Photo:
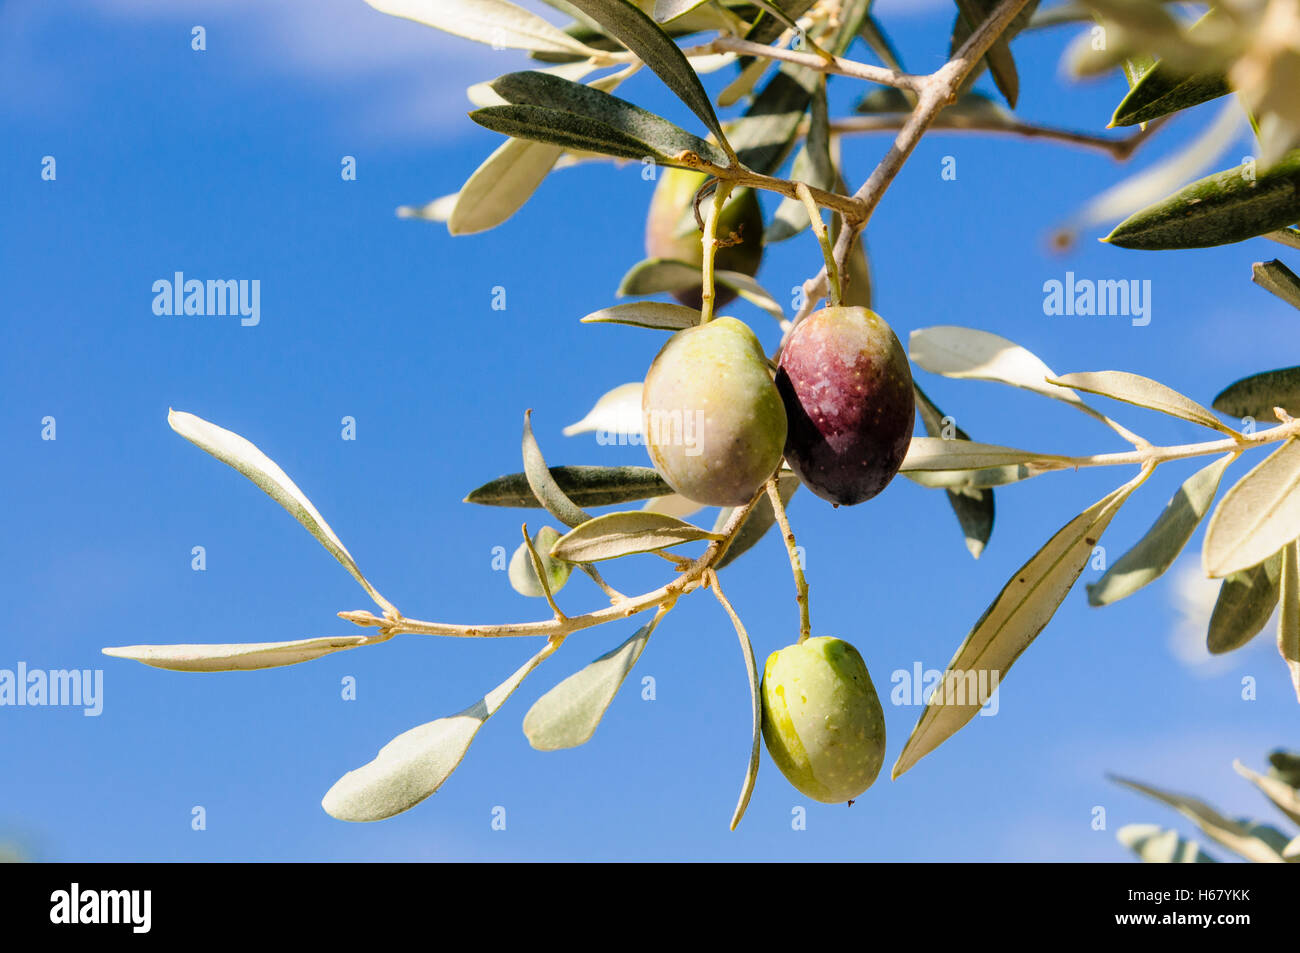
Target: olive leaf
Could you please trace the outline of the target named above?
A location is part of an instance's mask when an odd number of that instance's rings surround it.
[[[380,607],[387,611],[394,608],[367,580],[342,542],[310,501],[284,471],[252,443],[236,433],[222,428],[194,415],[168,409],[168,424],[174,431],[203,450],[242,474],[288,511],[301,524],[344,566]]]
[[[676,43],[647,15],[626,0],[568,0],[573,5],[599,24],[610,35],[639,57],[701,120],[721,143],[726,140],[710,99],[695,71]]]
[[[706,507],[679,494],[672,494],[647,500],[642,507],[642,511],[656,513],[682,519],[688,519],[702,510]]]
[[[1224,472],[1237,455],[1230,453],[1201,469],[1186,480],[1139,542],[1108,568],[1099,581],[1086,586],[1089,603],[1094,606],[1107,605],[1126,597],[1161,576],[1177,558],[1208,511]]]
[[[1267,756],[1270,763],[1269,777],[1278,779],[1294,789],[1300,790],[1300,753],[1288,751],[1283,749],[1276,749]]]
[[[581,420],[564,428],[562,432],[566,436],[573,436],[584,432],[599,431],[615,434],[641,434],[643,430],[642,407],[642,381],[623,384],[602,395],[594,406]]]
[[[985,380],[1008,384],[1066,402],[1080,405],[1084,402],[1071,389],[1047,383],[1047,379],[1057,377],[1043,361],[1025,348],[997,335],[976,329],[956,326],[936,326],[912,331],[909,338],[909,355],[912,361],[925,370],[952,378]]]
[[[415,219],[440,223],[447,223],[459,199],[459,193],[454,193],[437,198],[422,206],[398,206],[394,213],[400,218]]]
[[[1277,553],[1259,565],[1231,574],[1224,578],[1209,623],[1207,637],[1207,650],[1212,654],[1221,654],[1240,648],[1261,631],[1274,613],[1279,597],[1281,566],[1281,554]]]
[[[1130,81],[1130,91],[1117,107],[1110,123],[1110,127],[1138,125],[1223,96],[1233,92],[1225,76],[1216,70],[1191,72],[1174,68],[1167,62],[1155,62],[1145,67],[1137,78]],[[1199,32],[1203,25],[1216,15],[1212,10],[1189,28],[1189,36]]]
[[[895,780],[968,723],[985,703],[971,683],[983,676],[997,688],[1010,668],[1046,626],[1088,562],[1101,535],[1119,508],[1150,471],[1145,469],[1133,480],[1121,486],[1067,523],[1031,559],[1014,574],[975,625],[950,662],[891,772]]]
[[[993,490],[987,487],[977,488],[964,488],[958,489],[946,488],[949,501],[963,532],[968,550],[974,558],[978,559],[991,536],[995,513]],[[945,415],[928,397],[919,386],[914,385],[917,409],[927,433],[933,438],[943,433]],[[969,435],[959,428],[954,428],[956,439],[970,441]]]
[[[1133,214],[1118,225],[1103,241],[1125,248],[1144,250],[1209,247],[1237,242],[1283,228],[1300,220],[1300,150],[1294,150],[1257,176],[1244,167],[1234,167],[1193,182],[1170,196]]]
[[[730,603],[721,592],[715,578],[714,583],[715,595],[729,617],[737,634],[746,669],[751,698],[751,743],[748,762],[737,804],[730,822],[730,830],[735,830],[745,814],[755,785],[760,763],[760,746],[762,727],[762,705],[760,695],[760,679],[752,644],[743,624]]]
[[[1177,417],[1234,436],[1237,432],[1217,419],[1211,411],[1184,395],[1161,383],[1139,375],[1121,371],[1102,371],[1067,374],[1060,378],[1050,379],[1051,383],[1095,394]]]
[[[1294,227],[1289,227],[1268,233],[1263,236],[1268,239],[1284,245],[1288,247],[1300,249],[1300,230]]]
[[[615,323],[651,329],[675,331],[694,326],[699,322],[700,312],[682,305],[657,302],[632,302],[602,309],[579,319],[584,323]]]
[[[1207,575],[1214,579],[1257,565],[1300,535],[1300,493],[1295,492],[1300,485],[1300,442],[1292,437],[1233,486],[1216,509],[1209,522],[1202,552],[1203,566]]]
[[[1169,792],[1131,780],[1111,775],[1110,780],[1169,806],[1194,822],[1208,837],[1247,859],[1256,862],[1282,862],[1281,851],[1288,839],[1274,828],[1245,820],[1230,820],[1199,799]]]
[[[741,272],[723,269],[716,269],[714,275],[716,283],[733,290],[738,296],[771,315],[779,321],[784,318],[784,311],[776,299],[752,277]]]
[[[1274,777],[1262,775],[1245,766],[1238,760],[1234,760],[1233,767],[1238,774],[1252,783],[1284,814],[1295,823],[1300,824],[1300,791]]]
[[[1021,481],[1051,471],[1021,464],[970,470],[920,470],[900,471],[904,477],[917,484],[926,488],[951,490],[966,496],[972,496],[975,492]]]
[[[663,23],[672,20],[698,7],[708,0],[654,0],[653,17],[656,22]]]
[[[716,570],[721,570],[753,547],[775,523],[775,514],[769,497],[764,493],[750,512],[725,553],[715,566]],[[783,505],[788,505],[801,482],[791,471],[783,470],[778,473],[778,492]],[[713,529],[715,533],[721,532],[733,513],[733,508],[721,508]]]
[[[579,506],[598,507],[669,495],[675,491],[652,468],[632,466],[607,467],[591,466],[562,466],[549,468],[550,478],[569,499]],[[525,473],[514,473],[494,479],[472,491],[464,498],[464,502],[482,505],[523,508],[542,508],[543,504],[533,492]]]
[[[830,155],[829,117],[824,83],[819,83],[812,98],[809,129],[804,144],[796,156],[789,174],[790,179],[824,190],[833,190],[838,182],[838,175]],[[807,208],[801,199],[786,196],[779,205],[764,233],[764,243],[778,242],[799,234],[811,224]]]
[[[1300,542],[1293,541],[1282,549],[1280,584],[1280,605],[1277,640],[1279,651],[1288,667],[1293,688],[1300,700]]]
[[[951,440],[929,437],[913,437],[901,467],[901,471],[932,471],[973,470],[1023,465],[1040,472],[1071,466],[1070,458],[963,440]]]
[[[753,22],[743,38],[752,43],[767,44],[780,37],[786,28],[782,20],[763,10]],[[781,0],[779,7],[789,19],[796,20],[812,7],[816,0]],[[776,0],[768,0],[770,4]]]
[[[629,511],[609,514],[587,520],[562,537],[552,548],[551,555],[569,562],[593,562],[617,558],[631,554],[651,552],[679,544],[702,540],[717,540],[724,537],[667,515],[643,511]]]
[[[529,673],[555,649],[549,643],[505,681],[463,711],[410,729],[383,746],[372,761],[343,775],[323,797],[322,806],[328,814],[340,820],[360,822],[382,820],[410,809],[437,791],[461,762],[479,729],[504,703]]]
[[[138,661],[155,668],[188,672],[249,671],[295,664],[366,644],[367,636],[346,636],[304,639],[280,642],[222,644],[141,645],[105,648],[101,650],[104,655]]]
[[[1295,415],[1300,415],[1300,367],[1288,367],[1252,375],[1235,382],[1216,396],[1212,403],[1214,409],[1226,414],[1240,418],[1275,419],[1274,408],[1279,406]]]
[[[469,118],[490,129],[517,137],[551,143],[568,148],[633,159],[653,158],[660,164],[688,167],[678,156],[690,152],[716,164],[727,164],[727,156],[712,144],[689,133],[665,119],[602,90],[541,71],[521,71],[498,77],[489,86],[509,104],[475,109]]]
[[[540,52],[577,54],[586,57],[596,52],[535,14],[505,0],[365,0],[369,5],[380,12],[421,23],[450,34],[490,45],[497,49],[508,48]]]
[[[666,610],[660,610],[628,639],[556,685],[535,702],[523,719],[523,730],[531,746],[540,751],[553,751],[577,747],[590,740],[613,699],[639,658],[649,638]]]
[[[1002,35],[998,37],[985,53],[982,64],[988,67],[997,87],[1013,110],[1017,102],[1019,90],[1019,76],[1009,44],[1011,38],[1028,24],[1038,4],[1036,0],[1031,0],[1018,14]],[[969,38],[977,27],[993,14],[997,6],[997,0],[957,0],[958,15],[954,24],[949,53],[950,59]]]
[[[858,34],[886,67],[899,72],[904,72],[900,56],[896,47],[873,13],[869,9],[866,16],[859,27]]]
[[[701,273],[699,268],[682,260],[663,258],[650,258],[637,263],[623,277],[616,292],[617,296],[646,295],[667,293],[699,287],[701,283]]]
[[[804,115],[821,80],[818,73],[805,67],[785,63],[775,72],[752,102],[743,116],[728,125],[728,134],[741,163],[759,174],[773,174],[783,162],[797,139]]]
[[[1266,263],[1254,263],[1252,270],[1252,280],[1259,285],[1295,308],[1300,309],[1300,278],[1279,260],[1275,259]]]
[[[1202,851],[1200,843],[1182,838],[1177,831],[1150,824],[1129,824],[1119,829],[1116,834],[1117,840],[1132,851],[1143,861],[1149,863],[1216,863],[1216,859]]]

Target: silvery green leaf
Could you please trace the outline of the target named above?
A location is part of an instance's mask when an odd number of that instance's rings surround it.
[[[668,22],[702,5],[707,0],[654,0],[653,19],[660,23]]]
[[[1233,764],[1234,770],[1253,784],[1284,814],[1293,822],[1300,824],[1300,791],[1276,778],[1257,773],[1236,760]]]
[[[758,307],[779,320],[783,319],[785,313],[773,296],[769,293],[753,278],[743,273],[718,268],[715,272],[715,281],[735,291],[738,296]]]
[[[523,139],[511,138],[498,147],[465,183],[447,223],[449,232],[454,235],[472,234],[490,229],[504,222],[522,207],[549,173],[564,151],[562,147]]]
[[[1288,367],[1252,375],[1235,382],[1215,397],[1212,403],[1213,408],[1225,414],[1240,418],[1250,417],[1260,420],[1275,420],[1274,407],[1280,407],[1296,416],[1300,416],[1300,367]]]
[[[949,490],[967,495],[988,488],[1007,485],[1051,471],[1020,465],[1011,465],[973,470],[926,470],[900,471],[902,475],[917,484],[929,488]]]
[[[1224,577],[1208,626],[1207,649],[1211,654],[1221,654],[1240,648],[1261,631],[1273,614],[1279,599],[1281,564],[1281,554],[1277,553],[1260,564]]]
[[[733,105],[752,93],[754,87],[770,67],[773,62],[765,58],[755,58],[737,74],[735,78],[718,94],[717,101],[719,106],[728,107]]]
[[[730,823],[730,829],[734,831],[744,816],[753,791],[760,763],[760,749],[762,714],[760,691],[760,678],[751,641],[741,621],[728,601],[718,591],[718,599],[729,617],[737,634],[745,664],[751,698],[751,748],[739,798]]]
[[[559,683],[536,701],[523,719],[523,730],[531,746],[540,751],[553,751],[577,747],[590,740],[612,701],[641,654],[662,614],[657,612],[648,623],[640,628],[627,640]]]
[[[775,514],[768,496],[763,494],[745,521],[724,555],[717,563],[715,569],[720,570],[752,548],[768,531],[775,523]],[[778,473],[778,492],[783,504],[787,506],[801,482],[791,471],[783,470]],[[733,508],[721,508],[712,531],[718,533],[725,526],[733,512]]]
[[[781,19],[764,10],[754,21],[744,38],[752,43],[767,44],[778,38],[785,31],[785,26]],[[779,6],[788,18],[796,20],[812,7],[816,0],[779,0]]]
[[[1165,572],[1182,551],[1208,510],[1224,472],[1236,455],[1228,454],[1195,473],[1184,482],[1151,527],[1136,545],[1110,566],[1098,582],[1086,586],[1089,602],[1092,606],[1102,606],[1118,601],[1153,581]]]
[[[796,155],[789,178],[823,190],[833,190],[837,184],[838,176],[830,155],[829,117],[826,99],[825,84],[818,84],[812,98],[809,129],[804,144]],[[764,234],[764,241],[768,243],[781,241],[797,235],[812,224],[807,209],[802,200],[786,196],[779,205]]]
[[[924,437],[913,437],[901,467],[901,471],[962,471],[1025,465],[1039,473],[1070,466],[1069,458],[965,440]]]
[[[1212,578],[1222,577],[1258,564],[1300,536],[1300,493],[1294,492],[1300,485],[1300,442],[1293,438],[1285,442],[1230,489],[1216,509],[1209,523],[1202,552],[1205,573]]]
[[[677,493],[648,500],[642,507],[642,511],[664,515],[684,520],[688,519],[704,509],[704,505],[697,503]]]
[[[952,378],[985,380],[1009,384],[1069,403],[1082,404],[1082,400],[1072,390],[1047,383],[1047,379],[1057,377],[1043,361],[1031,352],[1009,340],[989,332],[957,326],[937,326],[912,331],[909,340],[909,355],[917,365],[928,371]]]
[[[566,584],[572,570],[571,564],[550,557],[550,549],[559,538],[559,533],[550,527],[544,527],[531,539],[537,552],[551,595],[558,593]],[[527,544],[521,543],[513,554],[508,566],[508,579],[513,589],[520,594],[532,598],[545,598],[548,590],[543,587],[536,570]]]
[[[684,543],[707,539],[714,540],[722,537],[673,517],[646,511],[625,511],[590,519],[570,531],[552,547],[551,555],[569,562],[593,562],[617,558],[631,554],[650,552]]]
[[[664,258],[650,258],[637,263],[624,275],[616,292],[618,296],[645,295],[673,292],[698,287],[701,283],[701,272],[699,268],[684,261]]]
[[[614,467],[572,466],[549,468],[551,478],[566,496],[580,506],[598,506],[613,505],[671,494],[673,490],[653,468],[630,466]],[[463,501],[482,505],[540,509],[543,505],[534,494],[524,473],[514,473],[490,481],[469,493]]]
[[[1229,94],[1233,91],[1221,70],[1190,71],[1172,66],[1168,61],[1141,64],[1141,73],[1134,78],[1130,73],[1130,91],[1116,109],[1109,126],[1144,125],[1150,121]],[[1205,25],[1216,16],[1212,10],[1190,27],[1189,36],[1203,34]]]
[[[1294,307],[1300,310],[1300,278],[1279,260],[1275,259],[1266,263],[1254,263],[1253,268],[1253,281]]]
[[[591,517],[569,498],[558,484],[547,466],[531,427],[531,410],[525,413],[522,443],[522,452],[525,477],[532,492],[550,514],[567,526],[574,527],[589,521]]]
[[[948,499],[963,532],[968,550],[974,558],[978,559],[990,538],[995,516],[995,507],[993,491],[990,487],[970,487],[964,486],[959,489],[946,488]],[[919,386],[914,385],[917,410],[930,437],[937,437],[943,432],[945,414],[927,396]],[[954,428],[956,439],[969,441],[969,435],[959,428]],[[948,475],[953,471],[938,471],[936,475]],[[914,478],[927,471],[919,471],[909,475]],[[1028,471],[1026,467],[1002,468],[1011,469]],[[977,474],[989,472],[976,470],[966,472]]]
[[[347,773],[334,784],[321,801],[325,811],[337,819],[357,822],[382,820],[410,809],[438,790],[460,763],[482,724],[500,708],[523,680],[554,649],[549,643],[505,681],[472,705],[459,713],[418,726],[399,735],[383,747],[372,761]]]
[[[141,645],[106,648],[101,650],[104,655],[138,661],[150,666],[166,670],[192,672],[248,671],[289,665],[311,660],[336,652],[357,647],[367,642],[367,636],[347,636],[304,639],[280,642],[216,644]]]
[[[1293,541],[1282,549],[1282,558],[1279,601],[1280,605],[1278,632],[1277,638],[1279,651],[1288,667],[1293,689],[1300,700],[1300,542]]]
[[[380,12],[421,23],[451,34],[499,48],[519,49],[537,52],[568,53],[590,56],[596,52],[536,15],[506,0],[365,0],[368,4]]]
[[[642,382],[638,381],[621,385],[602,395],[591,409],[581,420],[564,428],[562,433],[566,436],[573,436],[584,432],[601,431],[614,434],[641,434],[643,430],[642,407]]]
[[[1067,374],[1050,382],[1171,415],[1233,436],[1236,432],[1218,420],[1211,411],[1182,394],[1158,382],[1142,376],[1122,371],[1102,371]]]
[[[1116,489],[1061,528],[1027,563],[1017,570],[977,622],[955,654],[892,770],[896,779],[968,723],[988,699],[978,697],[969,682],[983,674],[987,687],[1000,686],[1008,671],[1048,623],[1092,556],[1093,550],[1111,519],[1148,472],[1144,470],[1137,478]]]
[[[1016,106],[1019,90],[1019,80],[1018,73],[1009,44],[1011,38],[1028,24],[1038,1],[1032,0],[1021,11],[1000,37],[990,46],[981,63],[988,67],[998,88],[1012,108]],[[954,26],[950,46],[950,57],[956,53],[979,25],[993,14],[997,6],[996,0],[957,0],[959,13]]]
[[[1193,821],[1208,837],[1247,859],[1256,862],[1283,862],[1280,852],[1287,841],[1276,829],[1249,821],[1229,819],[1201,800],[1167,791],[1120,777],[1111,776],[1111,780],[1173,808]]]
[[[779,168],[792,148],[815,90],[820,83],[819,73],[804,67],[785,63],[775,72],[752,102],[743,116],[728,125],[729,137],[742,163],[759,174],[772,174]]]
[[[1117,840],[1136,854],[1145,863],[1213,863],[1218,861],[1203,851],[1197,842],[1183,839],[1175,830],[1162,828],[1158,825],[1146,824],[1132,824],[1123,826],[1116,834]]]
[[[701,120],[720,142],[726,140],[710,100],[698,76],[679,47],[651,18],[626,0],[568,0],[576,7],[601,25],[606,32],[638,56]]]
[[[584,323],[616,323],[652,329],[676,331],[698,324],[700,313],[694,309],[677,304],[657,302],[632,302],[602,309],[580,319]]]
[[[380,595],[362,574],[354,559],[330,526],[286,473],[257,447],[245,438],[191,414],[169,409],[168,422],[173,430],[206,452],[241,473],[294,516],[353,576],[381,608],[391,611],[392,605]]]
[[[398,218],[412,218],[441,223],[447,222],[451,215],[459,198],[459,193],[453,193],[434,200],[422,206],[400,206],[395,210]]]

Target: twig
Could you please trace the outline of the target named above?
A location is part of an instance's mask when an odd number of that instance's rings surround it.
[[[766,490],[785,543],[791,565],[800,617],[800,633],[798,641],[802,643],[810,637],[809,589],[798,554],[795,536],[792,530],[782,501],[780,497],[777,476],[773,475],[766,483]]]
[[[747,56],[777,60],[803,66],[816,71],[850,77],[888,86],[914,91],[918,91],[927,78],[839,57],[830,57],[751,42],[735,37],[721,36],[709,43],[686,50],[687,55],[697,55],[707,53],[732,52]]]
[[[1118,160],[1127,159],[1150,134],[1150,123],[1147,129],[1122,138],[1107,137],[1023,121],[1011,117],[1000,119],[966,116],[944,112],[931,126],[931,131],[1003,133],[1028,138],[1041,138],[1096,149],[1107,153]],[[906,118],[905,114],[851,117],[830,122],[830,128],[833,133],[848,134],[894,131],[900,129]]]

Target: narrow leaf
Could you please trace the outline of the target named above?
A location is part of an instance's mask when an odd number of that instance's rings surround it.
[[[978,559],[990,538],[995,514],[993,490],[989,488],[967,489],[947,489],[948,499],[963,532],[968,550],[974,558]],[[943,433],[945,415],[928,397],[919,386],[914,386],[917,409],[927,433],[933,438]],[[956,439],[969,441],[969,436],[962,429],[954,427]]]
[[[106,648],[101,650],[104,655],[138,661],[155,668],[188,672],[246,671],[285,666],[315,659],[336,652],[357,647],[367,642],[367,636],[344,636],[261,643],[151,645],[141,645]]]
[[[683,261],[663,258],[650,258],[637,263],[624,275],[616,292],[618,296],[647,295],[671,292],[697,287],[701,284],[701,273],[699,268]],[[698,323],[698,312],[694,322]]]
[[[1279,651],[1288,667],[1293,688],[1300,700],[1300,542],[1293,541],[1282,549],[1282,557],[1280,587],[1280,608],[1277,640]]]
[[[1272,616],[1278,603],[1281,571],[1281,554],[1277,553],[1257,566],[1231,574],[1224,578],[1208,625],[1207,650],[1212,654],[1221,654],[1240,648],[1261,631]]]
[[[365,0],[369,5],[380,12],[421,23],[450,34],[490,45],[497,49],[505,48],[554,53],[570,53],[588,56],[595,52],[553,25],[532,13],[505,0]]]
[[[645,328],[674,331],[694,326],[699,322],[700,312],[682,305],[657,302],[632,302],[602,309],[582,318],[582,323],[616,323]]]
[[[813,95],[820,82],[819,74],[807,68],[786,63],[776,71],[750,105],[743,117],[728,125],[728,135],[742,163],[759,174],[772,174],[780,167],[792,148]]]
[[[1254,263],[1253,268],[1253,281],[1295,308],[1300,309],[1300,278],[1279,260],[1275,259],[1266,263]]]
[[[546,464],[531,427],[531,410],[525,413],[522,443],[522,452],[525,477],[533,494],[552,516],[571,528],[588,521],[591,517],[571,500],[555,480]]]
[[[627,640],[559,683],[536,701],[523,719],[523,730],[533,748],[544,752],[578,747],[590,740],[613,699],[637,661],[663,613],[658,611],[650,622],[640,628]]]
[[[356,822],[382,820],[410,809],[438,790],[460,763],[481,726],[499,709],[528,674],[555,649],[549,643],[505,681],[472,705],[459,713],[418,726],[399,735],[383,747],[372,761],[347,773],[334,784],[321,801],[326,812],[337,819]]]
[[[386,610],[393,608],[364,577],[352,556],[332,529],[308,499],[284,471],[251,442],[238,435],[191,414],[168,409],[168,422],[173,430],[203,450],[242,474],[288,511],[346,568],[380,607]]]
[[[1098,582],[1086,586],[1089,603],[1094,606],[1102,606],[1118,601],[1153,581],[1165,572],[1181,552],[1208,511],[1224,472],[1236,454],[1228,454],[1200,470],[1185,481],[1151,527],[1136,545],[1110,566]]]
[[[631,554],[649,552],[684,543],[721,537],[676,518],[653,512],[630,511],[603,515],[586,521],[561,538],[551,550],[553,556],[571,562],[592,562],[616,558]]]
[[[775,523],[775,514],[768,496],[763,494],[753,508],[722,558],[716,564],[715,569],[721,570],[753,547]],[[783,504],[788,505],[800,483],[798,479],[791,471],[781,471],[778,476],[778,492]],[[717,534],[725,526],[733,512],[732,508],[723,508],[719,512],[713,531]]]
[[[1166,791],[1128,779],[1112,776],[1110,780],[1169,806],[1194,822],[1207,836],[1243,857],[1254,862],[1282,862],[1279,846],[1272,846],[1278,832],[1268,826],[1232,820],[1225,817],[1207,804],[1198,799]],[[1282,844],[1287,838],[1281,837]]]
[[[731,621],[738,637],[746,669],[751,698],[751,744],[747,766],[737,804],[730,822],[730,830],[735,830],[745,814],[755,785],[760,763],[760,748],[762,713],[760,695],[760,681],[756,660],[751,642],[743,624],[734,609],[721,593],[715,589],[717,597]]]
[[[1288,367],[1249,376],[1235,382],[1214,398],[1212,407],[1222,413],[1239,418],[1249,417],[1259,420],[1275,420],[1274,407],[1281,407],[1294,416],[1300,416],[1300,367]]]
[[[1214,863],[1215,859],[1203,851],[1197,842],[1183,839],[1175,830],[1162,828],[1158,825],[1144,824],[1132,824],[1123,826],[1116,834],[1117,840],[1136,854],[1145,863]]]
[[[1222,577],[1258,564],[1300,536],[1300,493],[1294,492],[1300,484],[1300,442],[1293,438],[1288,440],[1229,490],[1211,518],[1202,551],[1203,565],[1207,575],[1213,578]]]
[[[1260,774],[1247,767],[1238,760],[1233,763],[1234,770],[1253,784],[1284,814],[1293,822],[1300,824],[1300,791],[1276,778]]]
[[[462,187],[447,223],[449,232],[454,235],[472,234],[490,229],[504,222],[524,205],[551,170],[563,152],[563,147],[528,140],[511,138],[497,148],[471,176]]]
[[[573,436],[584,432],[599,431],[614,434],[641,434],[643,430],[642,407],[642,381],[622,384],[601,396],[589,412],[579,421],[564,428],[564,436]]]
[[[568,0],[576,7],[601,25],[606,31],[639,57],[701,120],[720,141],[724,140],[722,129],[708,95],[696,73],[678,46],[651,18],[626,0]]]
[[[1194,182],[1165,199],[1137,212],[1122,222],[1103,240],[1120,247],[1145,250],[1208,247],[1238,242],[1292,225],[1300,218],[1300,150],[1295,150],[1257,176],[1244,167],[1234,167]]]
[[[652,468],[631,466],[615,467],[572,466],[549,468],[551,478],[564,494],[577,505],[597,507],[668,495],[675,491]],[[463,501],[482,505],[527,508],[543,508],[542,504],[533,492],[524,473],[514,473],[493,480],[472,491]]]
[[[1052,379],[1051,383],[1073,388],[1157,411],[1235,436],[1235,431],[1218,420],[1211,411],[1182,394],[1158,382],[1142,376],[1122,371],[1102,371],[1067,374],[1058,379]]]
[[[952,659],[891,773],[896,779],[969,722],[988,699],[978,697],[977,685],[996,691],[1012,665],[1048,623],[1089,560],[1100,537],[1119,508],[1149,471],[1143,471],[1137,478],[1116,489],[1061,528],[1010,580],[977,622]]]
[[[824,83],[819,83],[812,98],[809,129],[803,146],[795,157],[789,178],[823,190],[833,190],[837,184],[838,176],[830,155],[829,117]],[[799,234],[811,224],[807,209],[802,200],[786,196],[779,205],[764,234],[764,243],[778,242]]]
[[[1110,126],[1138,125],[1229,94],[1232,90],[1225,75],[1215,72],[1189,72],[1174,68],[1166,61],[1146,66],[1138,77],[1130,82],[1130,91],[1116,109]],[[1211,21],[1215,14],[1211,11],[1190,27],[1188,35],[1199,35],[1206,21]]]
[[[912,360],[925,370],[952,378],[994,381],[1022,388],[1069,403],[1082,404],[1082,400],[1072,390],[1047,383],[1047,379],[1057,377],[1043,361],[1031,352],[1009,340],[988,332],[957,326],[937,326],[912,331],[909,340],[909,354]]]
[[[927,437],[913,437],[901,467],[901,471],[933,471],[966,470],[1023,465],[1040,472],[1071,466],[1069,458],[964,440]]]
[[[733,290],[740,297],[770,314],[779,321],[784,318],[784,311],[772,295],[753,278],[743,273],[719,268],[715,273],[716,282]]]

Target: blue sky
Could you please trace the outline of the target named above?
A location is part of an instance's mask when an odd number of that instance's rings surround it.
[[[453,192],[500,140],[467,120],[463,88],[529,62],[376,13],[359,1],[191,3],[133,0],[44,4],[19,0],[0,9],[0,168],[8,185],[0,241],[7,345],[0,354],[6,509],[0,567],[9,634],[0,667],[104,669],[104,714],[57,708],[0,708],[0,838],[43,860],[697,859],[1124,860],[1112,833],[1123,823],[1174,819],[1104,781],[1108,770],[1202,795],[1229,811],[1268,817],[1268,805],[1230,770],[1235,756],[1258,768],[1270,747],[1300,744],[1300,714],[1269,632],[1216,666],[1180,653],[1177,572],[1113,608],[1089,609],[1080,586],[1003,685],[998,716],[978,719],[896,783],[883,778],[853,807],[815,805],[790,788],[766,755],[748,816],[735,834],[726,829],[749,751],[749,696],[733,631],[712,599],[685,599],[661,626],[591,743],[548,755],[530,749],[518,723],[539,694],[631,634],[633,622],[577,633],[482,731],[461,768],[435,797],[390,822],[351,826],[326,816],[318,800],[335,780],[406,728],[461,709],[516,668],[535,645],[411,636],[304,665],[250,674],[178,675],[99,655],[102,646],[158,642],[262,641],[349,633],[335,611],[367,606],[353,580],[273,501],[167,429],[168,406],[192,412],[254,440],[310,495],[378,587],[412,617],[473,623],[542,617],[491,565],[493,546],[515,547],[522,518],[539,527],[541,513],[463,505],[467,490],[518,465],[519,428],[526,407],[551,463],[645,463],[644,451],[559,434],[608,388],[641,377],[662,340],[653,331],[579,325],[578,317],[612,303],[619,276],[640,257],[648,186],[635,171],[598,163],[556,173],[517,217],[495,231],[453,240],[441,225],[397,219],[393,209]],[[1205,402],[1237,376],[1294,361],[1271,344],[1294,322],[1287,307],[1249,283],[1250,262],[1287,254],[1264,240],[1218,249],[1158,255],[1105,247],[1091,230],[1065,255],[1049,250],[1050,231],[1130,170],[1103,155],[1037,141],[938,134],[922,142],[868,229],[879,311],[898,332],[950,322],[991,330],[1024,344],[1061,372],[1118,368],[1153,376]],[[885,695],[892,671],[941,667],[1009,575],[1060,525],[1130,475],[1126,470],[1048,475],[998,492],[998,524],[984,557],[971,561],[942,494],[899,480],[878,500],[838,512],[805,492],[790,512],[808,559],[814,630],[857,644]],[[977,439],[1068,453],[1121,449],[1111,432],[1061,405],[995,385],[918,374],[923,387]],[[1076,86],[1060,76],[1068,28],[1018,39],[1024,118],[1100,131],[1124,89],[1119,77]],[[723,575],[761,658],[798,635],[785,553],[770,538]],[[152,282],[176,273],[261,280],[261,321],[154,315]],[[1043,315],[1043,283],[1066,275],[1152,281],[1152,321]],[[914,72],[941,64],[952,14],[944,3],[879,5]],[[1157,473],[1113,523],[1106,540],[1115,556],[1143,531],[1191,468]],[[758,277],[781,298],[820,262],[807,234],[771,250]],[[1141,168],[1188,141],[1213,117],[1213,105],[1176,120],[1135,162]],[[1192,425],[1120,408],[1118,418],[1163,443],[1204,439]],[[845,141],[845,175],[858,184],[889,143],[879,135]],[[646,74],[620,92],[685,124],[691,116]],[[660,585],[663,563],[647,557],[609,573],[627,591]],[[921,709],[886,706],[891,765]],[[570,612],[597,607],[599,592],[579,577],[561,595]],[[771,347],[778,331],[763,313],[734,306]],[[190,50],[192,25],[207,27],[207,51]],[[340,179],[342,156],[357,157],[357,181]],[[1258,678],[1258,701],[1240,700],[1245,675]],[[656,678],[654,702],[636,691],[641,675]],[[340,699],[343,677],[357,678],[358,700]],[[206,547],[207,571],[190,570],[195,545]],[[342,417],[356,418],[357,440],[340,439]],[[807,830],[791,830],[796,805],[808,807]],[[1090,827],[1096,805],[1107,808],[1108,831]],[[940,178],[944,156],[957,159],[956,181]],[[57,180],[40,178],[45,155],[56,157]],[[44,417],[56,418],[57,440],[40,439]],[[193,807],[206,809],[207,830],[191,830]],[[507,309],[491,309],[493,287],[506,287]],[[490,827],[496,806],[506,808],[506,831]],[[857,90],[839,81],[841,107]],[[1241,140],[1219,165],[1250,150]]]

